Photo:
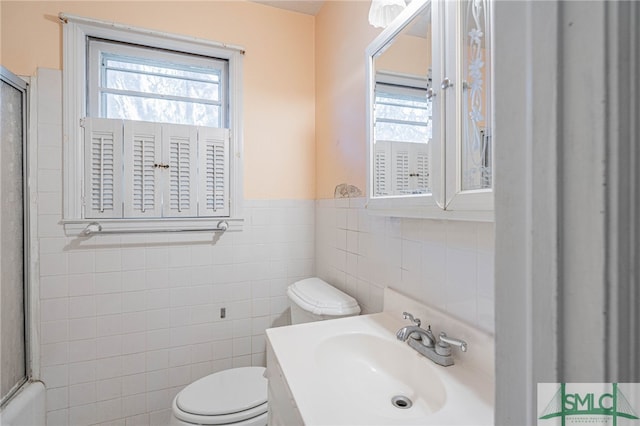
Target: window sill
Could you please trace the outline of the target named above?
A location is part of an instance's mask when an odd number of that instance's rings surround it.
[[[449,206],[445,209],[441,208],[437,203],[433,195],[426,196],[399,196],[368,198],[366,205],[367,211],[372,215],[426,219],[443,220],[453,220],[487,222],[493,222],[495,217],[493,209],[487,209],[487,203],[478,203],[465,205]],[[489,194],[485,194],[480,200],[482,201]]]
[[[198,232],[203,233],[208,232],[212,233],[233,232],[242,231],[244,226],[244,218],[221,218],[191,218],[169,219],[164,218],[152,219],[147,218],[141,219],[92,219],[62,220],[66,235],[88,238],[95,236],[102,235],[147,234],[160,233],[168,233],[177,234]],[[228,228],[224,231],[220,229],[221,222],[226,222]],[[94,231],[88,233],[87,230]]]

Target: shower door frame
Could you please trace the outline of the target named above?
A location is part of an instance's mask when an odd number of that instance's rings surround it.
[[[23,218],[23,306],[24,328],[24,356],[25,376],[15,384],[7,394],[0,397],[0,407],[4,407],[18,392],[21,388],[33,378],[33,362],[34,336],[31,332],[31,327],[34,322],[32,317],[33,313],[32,309],[33,305],[30,280],[32,276],[31,253],[32,244],[31,235],[31,225],[32,219],[30,205],[30,183],[31,177],[30,166],[31,158],[28,144],[29,140],[31,104],[30,99],[31,94],[29,83],[16,75],[0,64],[0,79],[22,93],[22,154]]]

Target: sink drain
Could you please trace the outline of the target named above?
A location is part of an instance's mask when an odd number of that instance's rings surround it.
[[[394,406],[401,409],[407,409],[411,407],[412,406],[412,402],[408,397],[401,395],[397,395],[392,398],[391,401]]]

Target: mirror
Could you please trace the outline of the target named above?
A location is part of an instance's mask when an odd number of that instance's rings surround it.
[[[370,196],[374,198],[429,195],[432,190],[431,168],[433,129],[432,118],[432,101],[428,94],[432,79],[432,48],[431,2],[414,0],[410,5],[379,37],[380,43],[372,42],[373,49],[370,53],[369,63],[370,105],[369,136],[371,146],[370,155]]]

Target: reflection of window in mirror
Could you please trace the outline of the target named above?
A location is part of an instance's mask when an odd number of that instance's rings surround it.
[[[372,124],[373,163],[372,195],[376,197],[431,194],[430,173],[430,166],[432,131],[432,101],[427,98],[427,91],[431,86],[432,48],[431,6],[426,5],[405,26],[374,54],[374,80]]]
[[[427,194],[431,192],[429,181],[429,143],[432,138],[432,103],[427,98],[427,91],[431,84],[430,78],[425,78],[388,73],[377,72],[375,82],[374,129],[374,196],[419,194]]]

